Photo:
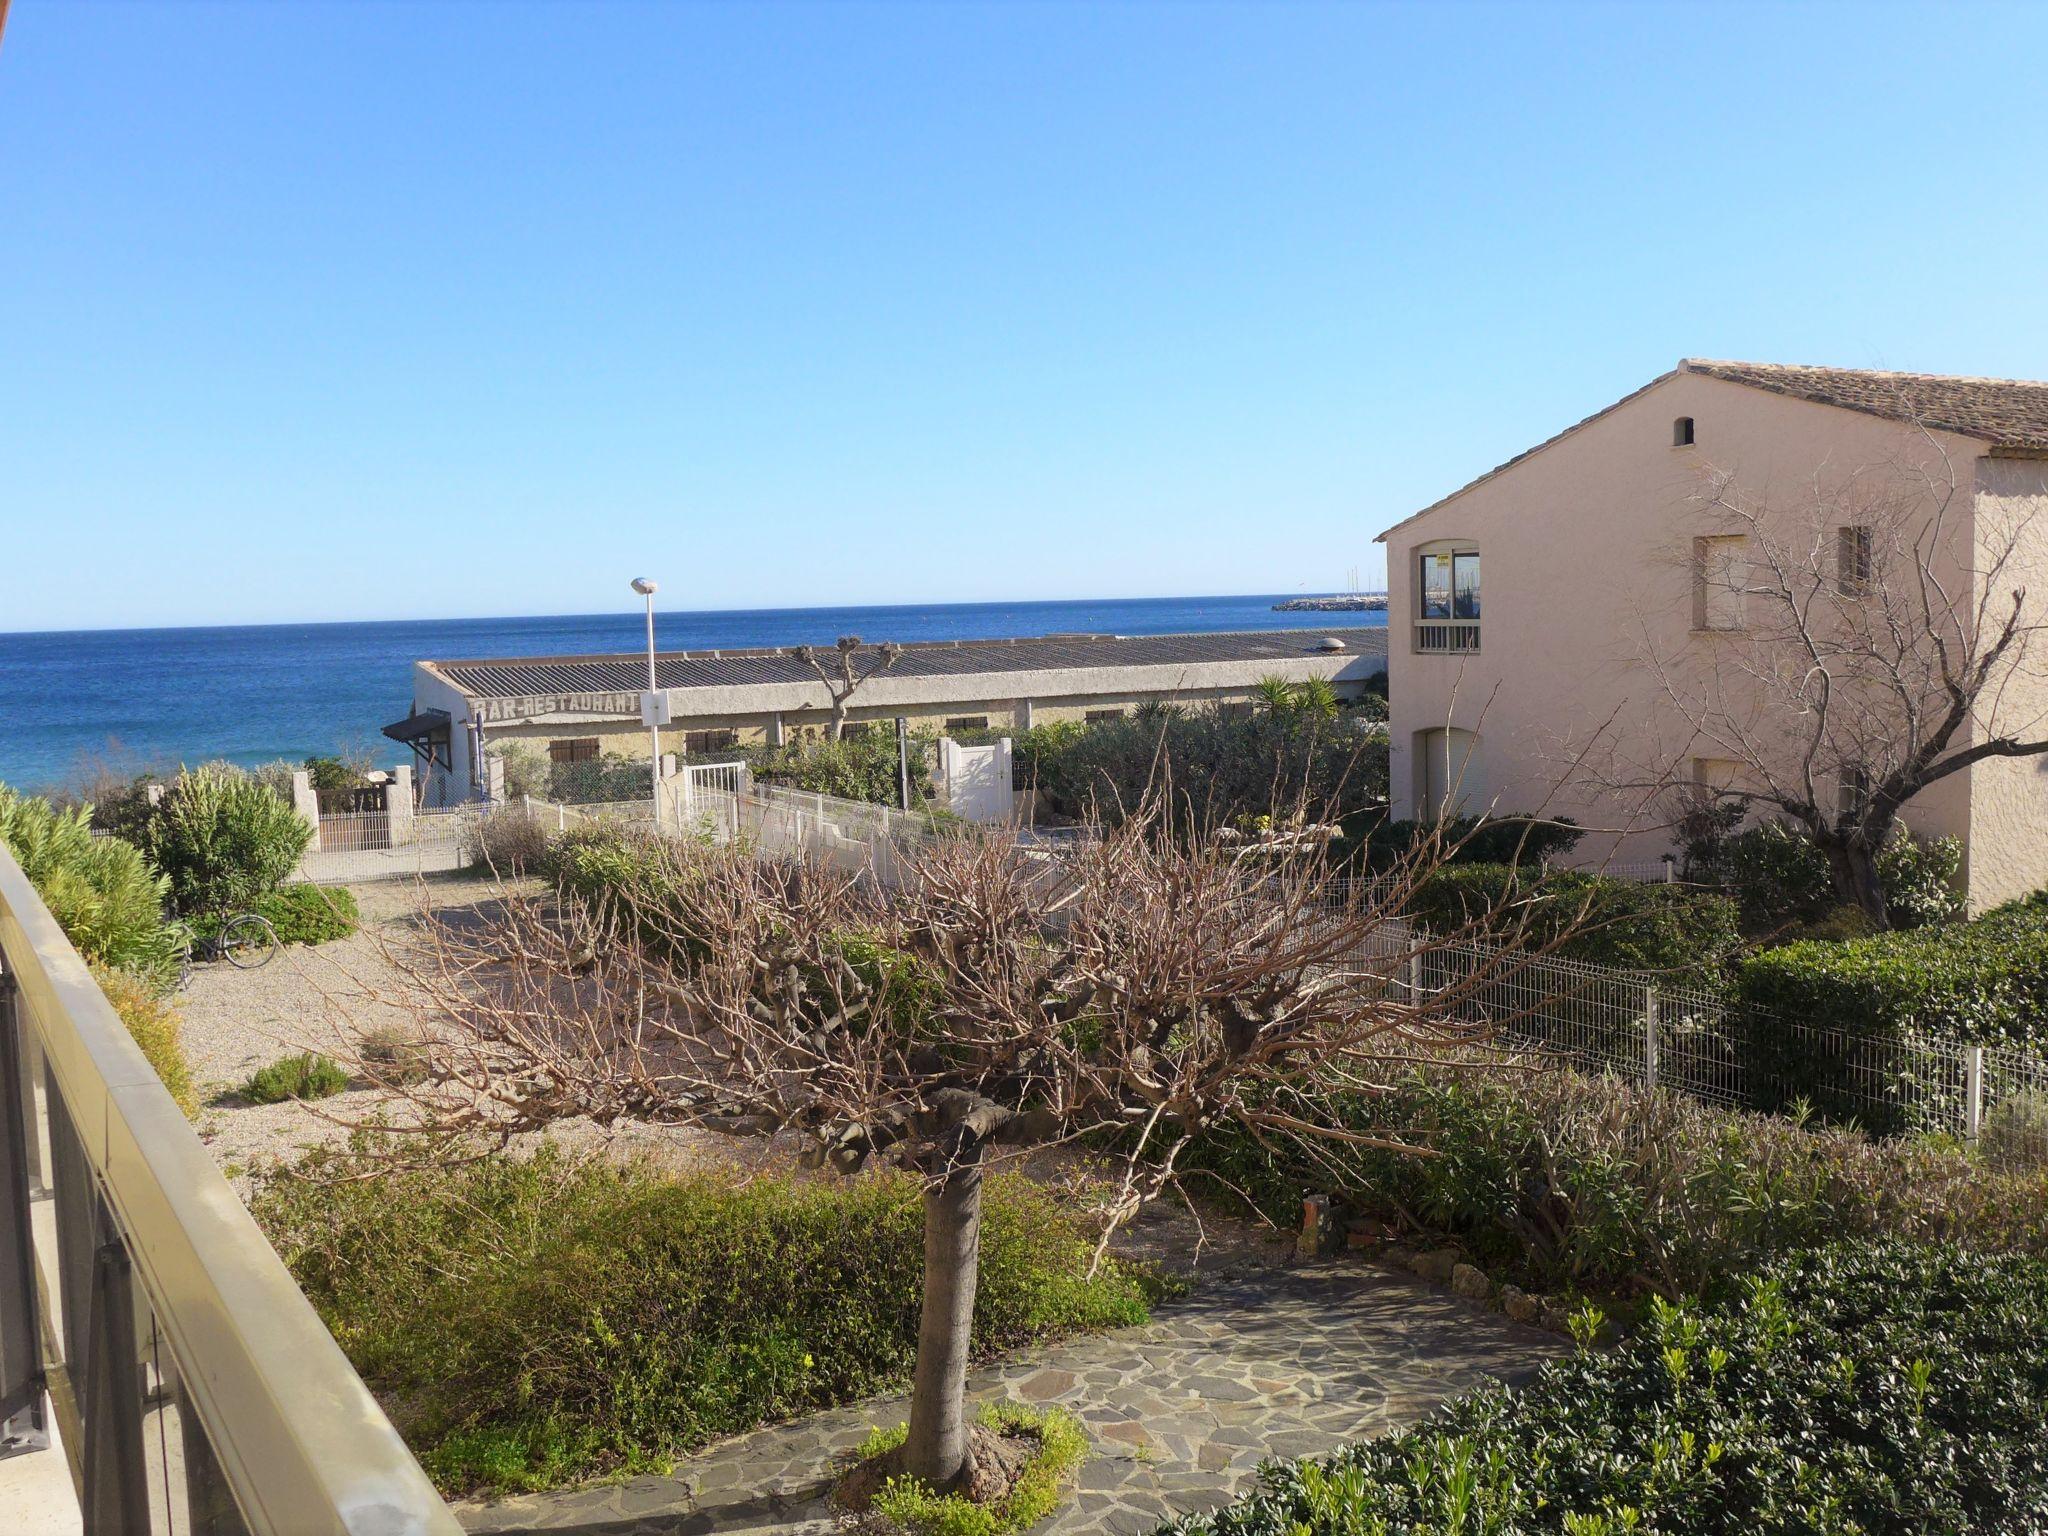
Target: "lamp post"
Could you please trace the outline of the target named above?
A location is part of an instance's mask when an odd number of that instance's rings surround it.
[[[647,721],[650,733],[654,821],[658,828],[664,821],[660,734],[655,699],[657,693],[654,618],[654,597],[659,585],[652,579],[642,577],[632,579],[631,589],[645,598],[648,675],[648,706]]]

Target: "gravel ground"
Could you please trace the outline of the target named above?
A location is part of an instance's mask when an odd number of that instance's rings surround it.
[[[378,1030],[416,1028],[411,1011],[395,1002],[409,991],[396,960],[418,915],[428,906],[441,914],[479,908],[492,900],[492,888],[464,876],[354,886],[364,923],[356,935],[315,948],[288,946],[261,970],[244,971],[222,964],[199,966],[176,1000],[183,1017],[183,1039],[202,1102],[196,1128],[216,1160],[240,1188],[251,1166],[294,1157],[303,1147],[345,1141],[351,1125],[381,1114],[403,1118],[403,1101],[367,1085],[315,1103],[252,1104],[237,1089],[259,1067],[308,1049],[351,1060],[364,1036]],[[1169,1201],[1153,1205],[1117,1237],[1116,1250],[1180,1273],[1281,1263],[1292,1248],[1286,1237]],[[789,1149],[754,1138],[736,1138],[694,1128],[629,1126],[607,1132],[587,1122],[571,1122],[549,1133],[557,1143],[618,1156],[648,1156],[675,1168],[721,1167],[740,1172],[790,1166]],[[1076,1156],[1041,1152],[1021,1164],[1035,1179],[1069,1188],[1077,1202],[1086,1199],[1090,1176]]]

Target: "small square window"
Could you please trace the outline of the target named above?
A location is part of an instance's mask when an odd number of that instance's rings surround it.
[[[986,731],[989,727],[989,717],[985,715],[949,718],[945,722],[945,728],[948,733],[961,732]]]
[[[1691,446],[1695,444],[1695,422],[1691,416],[1683,416],[1674,419],[1672,441],[1674,447]]]
[[[729,750],[737,744],[737,732],[731,729],[703,729],[684,732],[684,745],[686,753],[696,755]]]
[[[549,756],[552,763],[573,763],[597,760],[600,754],[599,738],[554,739],[549,745]]]

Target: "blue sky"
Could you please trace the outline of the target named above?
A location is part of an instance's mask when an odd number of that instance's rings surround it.
[[[1689,354],[2040,377],[2048,373],[2048,118],[2038,107],[2048,8],[1809,6],[608,5],[588,3],[14,3],[0,61],[0,629],[592,611],[620,605],[626,575],[653,572],[675,608],[1336,589],[1351,565],[1378,573],[1377,530]]]

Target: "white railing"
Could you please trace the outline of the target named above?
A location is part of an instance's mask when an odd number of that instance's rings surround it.
[[[55,1418],[86,1533],[289,1533],[298,1536],[458,1536],[460,1528],[205,1150],[12,856],[0,848],[0,1415],[17,1450],[50,1457],[49,1420]],[[27,1512],[0,1509],[0,1530],[21,1530]]]
[[[1480,624],[1475,622],[1435,621],[1417,621],[1414,625],[1414,650],[1425,653],[1477,653],[1480,649]]]

